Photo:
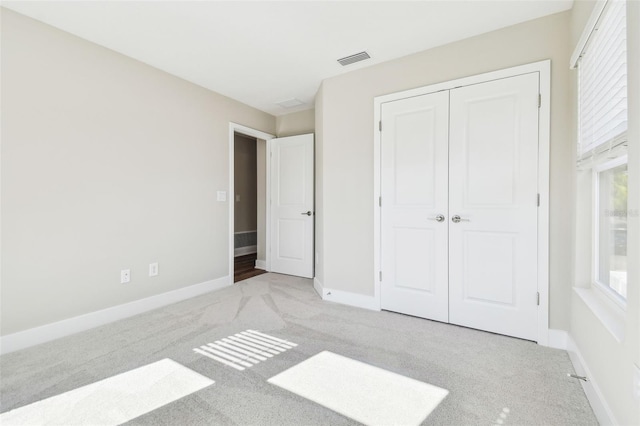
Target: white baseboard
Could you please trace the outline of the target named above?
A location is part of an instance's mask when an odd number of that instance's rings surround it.
[[[573,340],[570,334],[566,333],[566,348],[577,375],[587,377],[588,381],[579,380],[589,402],[600,425],[615,425],[619,424],[616,420],[610,408],[606,402],[600,389],[590,373],[589,369],[582,356],[577,346]]]
[[[567,344],[568,334],[565,330],[553,329],[548,329],[548,338],[546,346],[557,349],[567,350]]]
[[[321,282],[315,277],[314,277],[313,281],[313,285],[314,289],[318,295],[322,298],[323,298],[323,286]]]
[[[267,265],[265,260],[258,260],[258,258],[255,262],[255,268],[263,270],[268,271]]]
[[[316,290],[323,300],[356,307],[372,310],[379,311],[378,304],[374,296],[367,296],[354,293],[326,288],[323,285],[320,281],[314,278],[314,289]]]
[[[138,300],[41,326],[0,337],[0,354],[5,354],[67,336],[155,309],[232,285],[234,281],[228,276],[220,278]]]
[[[253,246],[248,246],[236,248],[234,250],[234,257],[236,257],[249,254],[257,253],[257,245],[251,245]]]

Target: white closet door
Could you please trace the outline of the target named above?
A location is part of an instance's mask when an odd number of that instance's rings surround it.
[[[449,230],[449,317],[451,323],[536,341],[537,305],[537,178],[538,144],[538,72],[451,90],[450,98],[450,132],[449,209],[450,215]],[[460,216],[461,222],[454,223],[455,216]]]
[[[309,278],[313,278],[314,266],[313,258],[314,238],[314,138],[313,134],[271,139],[272,154],[271,179],[271,271],[286,274]]]
[[[447,217],[448,111],[448,92],[441,92],[382,104],[382,161],[381,256],[382,262],[381,305],[385,309],[440,321],[448,321],[447,251],[448,225]],[[435,219],[440,215],[444,218],[441,222]]]

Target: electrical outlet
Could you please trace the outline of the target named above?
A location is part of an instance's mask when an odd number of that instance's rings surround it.
[[[240,202],[240,196],[238,193],[235,197],[235,201],[238,202]]]
[[[156,262],[149,264],[149,275],[150,277],[157,276],[159,272],[158,269],[158,263]]]
[[[131,282],[130,281],[131,274],[130,269],[124,269],[122,270],[121,271],[120,280],[121,284],[127,283]]]
[[[223,202],[227,200],[227,195],[226,191],[217,191],[217,201],[222,202]]]

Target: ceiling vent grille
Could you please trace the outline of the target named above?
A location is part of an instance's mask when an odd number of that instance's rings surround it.
[[[302,105],[305,103],[295,98],[291,98],[280,102],[275,103],[283,108],[287,109]]]
[[[370,57],[370,55],[365,51],[364,51],[336,60],[343,66],[349,65],[351,64],[371,58]]]

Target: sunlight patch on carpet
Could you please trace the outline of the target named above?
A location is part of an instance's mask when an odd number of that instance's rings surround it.
[[[222,339],[193,349],[195,352],[219,362],[240,371],[273,357],[297,346],[297,344],[253,330],[247,330]]]
[[[16,425],[41,425],[45,424],[62,425],[118,425],[161,407],[213,384],[214,381],[170,359],[158,361],[40,401],[0,414],[0,422],[3,426]]]
[[[444,389],[327,351],[324,351],[269,379],[268,382],[305,398],[359,422],[369,425],[418,425],[442,402],[449,392]]]

